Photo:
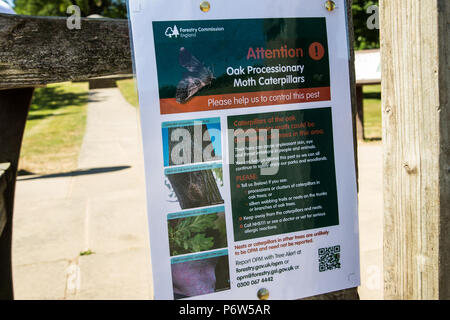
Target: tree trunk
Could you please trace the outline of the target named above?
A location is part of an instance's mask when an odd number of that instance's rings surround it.
[[[210,170],[205,170],[201,171],[172,174],[167,176],[178,199],[180,205],[182,209],[186,209],[200,207],[215,205],[224,203],[212,171]]]

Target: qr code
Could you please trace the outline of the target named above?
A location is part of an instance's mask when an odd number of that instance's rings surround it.
[[[322,272],[341,268],[340,257],[340,253],[341,249],[339,244],[336,246],[325,248],[321,248],[318,250],[319,258],[319,271]]]

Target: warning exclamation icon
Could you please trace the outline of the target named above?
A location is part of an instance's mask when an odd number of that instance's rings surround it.
[[[325,50],[322,44],[318,42],[315,42],[311,44],[309,48],[309,53],[310,57],[314,60],[320,60],[324,57],[325,53]]]

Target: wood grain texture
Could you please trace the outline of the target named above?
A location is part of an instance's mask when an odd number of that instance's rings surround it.
[[[132,64],[128,26],[127,20],[104,19],[82,19],[81,30],[68,30],[66,18],[52,17],[40,17],[0,14],[0,89],[27,87],[71,80],[82,80],[100,76],[132,73]]]
[[[449,150],[450,138],[448,130],[449,119],[448,84],[450,74],[447,60],[450,53],[448,49],[449,36],[448,31],[449,8],[448,0],[414,0],[394,1],[382,0],[380,10],[381,25],[383,133],[384,149],[384,252],[385,299],[429,299],[450,298],[449,292],[450,284],[448,280],[450,243],[446,236],[449,229]]]

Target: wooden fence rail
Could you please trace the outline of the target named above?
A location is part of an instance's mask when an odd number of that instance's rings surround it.
[[[82,29],[68,30],[66,23],[67,19],[58,17],[35,17],[15,15],[0,14],[0,89],[31,87],[45,84],[65,81],[80,80],[102,76],[132,73],[132,60],[130,50],[130,42],[127,20],[107,19],[82,19]]]

